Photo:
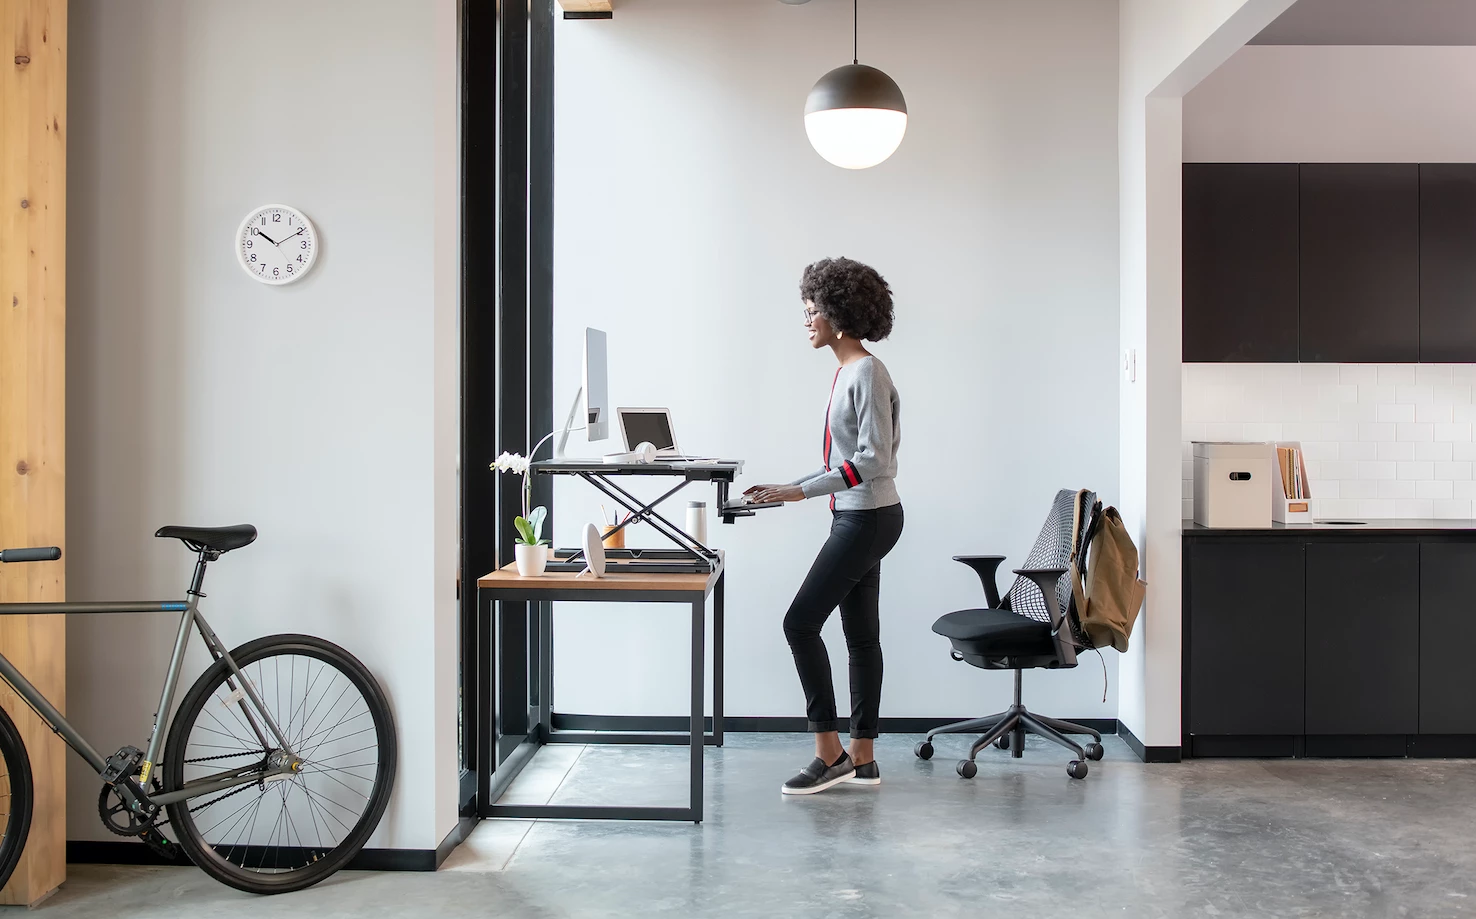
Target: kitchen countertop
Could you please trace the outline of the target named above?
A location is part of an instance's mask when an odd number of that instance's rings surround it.
[[[1272,523],[1267,527],[1243,528],[1212,528],[1199,525],[1190,520],[1182,520],[1182,532],[1186,535],[1204,536],[1262,534],[1307,534],[1319,532],[1333,532],[1343,535],[1357,532],[1402,533],[1458,533],[1464,531],[1476,532],[1476,519],[1444,519],[1394,518],[1361,520],[1357,518],[1327,518],[1328,523],[1290,524]]]

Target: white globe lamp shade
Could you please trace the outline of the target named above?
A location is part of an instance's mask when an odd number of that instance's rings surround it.
[[[882,71],[866,65],[852,64],[837,68],[824,75],[811,90],[805,108],[806,133],[814,149],[828,162],[846,169],[865,169],[883,162],[897,150],[906,132],[907,116],[905,100],[898,85]]]

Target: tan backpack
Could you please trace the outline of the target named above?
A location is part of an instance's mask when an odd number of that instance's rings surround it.
[[[1116,508],[1108,506],[1090,522],[1086,540],[1087,563],[1083,577],[1079,558],[1072,558],[1070,573],[1073,593],[1081,631],[1095,649],[1110,646],[1121,652],[1127,650],[1129,636],[1143,603],[1147,585],[1138,575],[1138,552]]]

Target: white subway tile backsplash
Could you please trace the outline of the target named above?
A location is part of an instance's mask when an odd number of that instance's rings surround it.
[[[1432,516],[1439,519],[1471,519],[1472,513],[1473,501],[1465,499],[1457,499],[1455,500],[1438,500],[1433,503]]]
[[[1399,403],[1418,404],[1433,403],[1434,399],[1433,387],[1426,385],[1401,385],[1397,388],[1396,401]]]
[[[1426,499],[1417,499],[1392,502],[1394,505],[1393,514],[1367,515],[1373,517],[1393,516],[1407,518],[1428,518],[1433,516],[1433,501]]]
[[[1385,403],[1377,403],[1376,408],[1376,420],[1380,422],[1413,422],[1417,420],[1417,406],[1412,403],[1403,404]]]
[[[1452,481],[1473,479],[1473,464],[1469,462],[1440,462],[1434,464],[1434,478]]]
[[[1413,385],[1416,381],[1415,365],[1407,364],[1382,364],[1377,366],[1377,377],[1379,385]]]
[[[1449,461],[1453,459],[1454,444],[1448,442],[1432,441],[1430,442],[1420,442],[1413,444],[1415,452],[1414,457],[1415,461],[1438,462]]]
[[[1358,502],[1359,507],[1358,516],[1369,519],[1386,518],[1400,516],[1397,504],[1411,504],[1415,502],[1397,502],[1390,500],[1374,499],[1372,500],[1363,500]]]
[[[1445,480],[1425,480],[1414,483],[1414,497],[1418,499],[1438,500],[1443,499],[1453,499],[1453,482]]]
[[[1426,480],[1434,478],[1434,464],[1430,462],[1401,462],[1397,464],[1396,478],[1408,480]]]
[[[1359,478],[1369,480],[1394,479],[1396,475],[1396,464],[1392,462],[1376,461],[1359,463]]]
[[[1434,425],[1429,423],[1401,423],[1396,426],[1396,439],[1402,441],[1429,441],[1434,440]]]
[[[1415,376],[1417,384],[1433,386],[1452,383],[1453,377],[1452,364],[1417,364],[1415,368]]]
[[[1372,484],[1377,485],[1377,493],[1374,497],[1394,500],[1413,499],[1417,497],[1427,497],[1417,495],[1417,484],[1424,484],[1406,480],[1396,479],[1392,480],[1383,480]]]
[[[1435,386],[1435,404],[1469,404],[1472,400],[1472,387],[1468,384],[1444,384]]]
[[[1339,365],[1323,363],[1302,363],[1293,366],[1299,367],[1300,381],[1305,385],[1338,384],[1340,376]]]
[[[1192,516],[1192,440],[1300,441],[1318,516],[1388,517],[1397,516],[1466,518],[1476,511],[1476,364],[1190,364],[1182,369],[1183,514]]]
[[[1415,444],[1407,442],[1396,442],[1382,442],[1375,445],[1377,449],[1377,456],[1378,460],[1407,462],[1415,460]]]
[[[1442,405],[1431,403],[1413,405],[1414,411],[1414,418],[1404,420],[1432,423],[1449,423],[1453,421],[1453,405],[1447,404]]]

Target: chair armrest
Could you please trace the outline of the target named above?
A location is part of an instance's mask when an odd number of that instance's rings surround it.
[[[1014,569],[1015,574],[1029,578],[1036,583],[1042,594],[1051,622],[1053,634],[1061,628],[1063,614],[1059,607],[1056,593],[1059,579],[1069,571],[1064,568],[1051,568],[1031,569]]]
[[[962,555],[953,557],[954,560],[967,565],[973,569],[979,577],[990,609],[998,609],[1001,605],[1001,599],[997,588],[996,577],[997,568],[1005,560],[1005,556],[991,555],[982,555],[976,556]]]

